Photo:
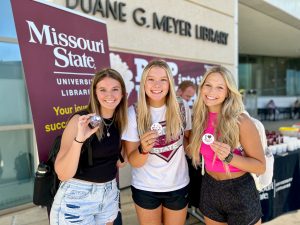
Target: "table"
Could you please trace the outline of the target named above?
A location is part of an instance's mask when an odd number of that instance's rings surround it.
[[[300,209],[300,149],[295,151],[289,152],[285,155],[275,155],[273,182],[267,188],[263,189],[260,193],[260,197],[262,208],[263,214],[262,221],[264,222],[269,221],[287,212],[295,210]]]

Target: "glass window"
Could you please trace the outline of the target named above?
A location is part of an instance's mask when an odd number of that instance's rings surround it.
[[[7,125],[26,124],[31,123],[31,116],[29,107],[28,98],[24,82],[23,76],[21,59],[18,44],[0,43],[0,104],[2,109],[6,109],[0,111],[0,125]]]
[[[268,57],[264,57],[263,62],[263,80],[262,78],[263,84],[262,95],[265,96],[273,96],[277,95],[276,92],[276,87],[277,89],[276,83],[277,85],[276,67],[276,63],[274,59],[275,58]]]
[[[0,0],[0,37],[5,37],[16,38],[16,33],[13,16],[11,6],[10,0]]]
[[[16,206],[33,201],[32,200],[33,186],[34,159],[33,155],[32,130],[15,130],[13,131],[0,131],[0,144],[1,142],[0,152],[0,210]]]
[[[246,89],[244,90],[255,89],[258,96],[299,96],[300,92],[299,85],[300,87],[300,59],[294,59],[274,57],[264,56],[249,56],[245,55],[239,57],[239,85],[240,89]]]
[[[247,63],[240,63],[238,68],[239,70],[239,77],[238,75],[239,83],[239,89],[243,89],[246,90],[251,89],[251,80],[252,74],[251,69],[252,71],[252,65]]]
[[[277,61],[277,86],[277,95],[284,96],[286,96],[287,92],[286,86],[287,76],[286,72],[287,70],[287,62],[288,60],[284,58],[278,58]]]
[[[22,125],[32,123],[32,119],[28,99],[27,91],[24,80],[23,71],[19,47],[17,44],[8,43],[4,43],[3,40],[7,40],[7,38],[16,39],[16,34],[10,0],[0,0],[0,42],[0,69],[0,103],[1,107],[0,114],[0,191],[0,210],[15,207],[27,203],[32,202],[33,187],[34,159],[34,145],[33,130]]]
[[[288,61],[288,64],[286,72],[286,86],[287,94],[293,96],[293,95],[298,96],[300,96],[300,59],[292,59]]]
[[[2,62],[19,61],[19,62],[21,61],[21,57],[19,47],[17,44],[3,43],[0,42],[0,62]],[[0,74],[1,78],[4,74],[5,77],[5,74],[1,73]],[[21,75],[20,76],[21,78]]]

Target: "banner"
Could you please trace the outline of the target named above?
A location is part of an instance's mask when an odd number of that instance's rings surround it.
[[[62,132],[70,115],[77,111],[82,109],[87,105],[89,97],[92,76],[103,67],[110,67],[106,24],[99,20],[53,4],[40,1],[24,0],[11,0],[12,7],[25,75],[25,78],[30,101],[40,161],[41,160],[46,160],[54,137]]]
[[[115,51],[110,51],[110,57],[111,67],[120,72],[122,75],[126,85],[128,96],[129,105],[133,104],[136,101],[143,69],[145,68],[149,61],[159,57],[150,56],[128,53],[119,52]],[[198,85],[207,69],[213,65],[211,64],[201,63],[181,60],[177,60],[168,58],[163,58],[168,64],[172,72],[173,77],[176,85],[180,84],[183,80],[190,80]],[[190,105],[192,105],[194,100],[196,96],[191,99]]]

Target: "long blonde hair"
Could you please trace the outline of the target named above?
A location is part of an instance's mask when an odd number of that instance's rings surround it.
[[[176,98],[174,80],[170,69],[168,65],[165,61],[160,59],[150,61],[143,71],[140,84],[140,87],[137,104],[137,117],[138,131],[140,136],[142,135],[150,129],[152,122],[149,103],[148,98],[145,91],[145,84],[147,76],[150,70],[155,67],[163,68],[166,72],[169,82],[169,89],[168,93],[166,97],[166,137],[167,143],[174,139],[175,139],[180,135],[183,125],[181,118],[180,110],[179,105]]]
[[[113,79],[119,82],[121,87],[122,94],[122,98],[120,102],[116,108],[114,112],[113,118],[117,125],[120,135],[124,131],[127,126],[128,121],[127,116],[127,104],[126,89],[124,81],[121,75],[116,70],[109,68],[105,68],[97,72],[93,78],[91,87],[90,88],[90,95],[89,102],[87,107],[87,111],[90,113],[95,113],[101,116],[102,115],[101,110],[101,106],[96,94],[96,85],[105,78],[108,77]],[[96,134],[99,140],[100,139],[101,139],[103,135],[103,124],[101,122],[100,128],[97,130]]]
[[[205,130],[207,126],[208,118],[208,109],[203,100],[200,94],[202,88],[204,84],[206,79],[210,74],[214,73],[218,73],[222,75],[225,81],[228,91],[228,95],[222,104],[222,108],[220,113],[218,113],[218,117],[215,129],[215,138],[222,142],[227,144],[233,148],[238,147],[239,143],[239,118],[241,114],[244,110],[244,106],[242,101],[242,97],[239,92],[232,74],[225,67],[219,66],[214,66],[207,71],[204,75],[202,80],[198,88],[198,92],[199,94],[194,105],[193,110],[192,128],[192,132],[190,136],[190,144],[188,147],[188,151],[192,159],[193,165],[196,166],[200,161],[200,148],[202,141],[201,139]]]

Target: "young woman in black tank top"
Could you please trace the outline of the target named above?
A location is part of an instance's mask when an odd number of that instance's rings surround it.
[[[56,159],[55,166],[56,173],[62,182],[53,203],[50,215],[50,224],[67,224],[71,223],[84,224],[104,224],[111,225],[117,216],[119,209],[119,192],[116,182],[117,166],[119,157],[122,148],[121,143],[121,135],[127,125],[127,102],[125,84],[120,74],[116,71],[112,69],[104,69],[95,74],[90,90],[90,99],[86,110],[73,115],[63,133],[61,147]],[[101,119],[100,124],[93,128],[91,125],[91,117],[95,115],[100,115]],[[83,145],[87,145],[91,147],[83,152]]]

